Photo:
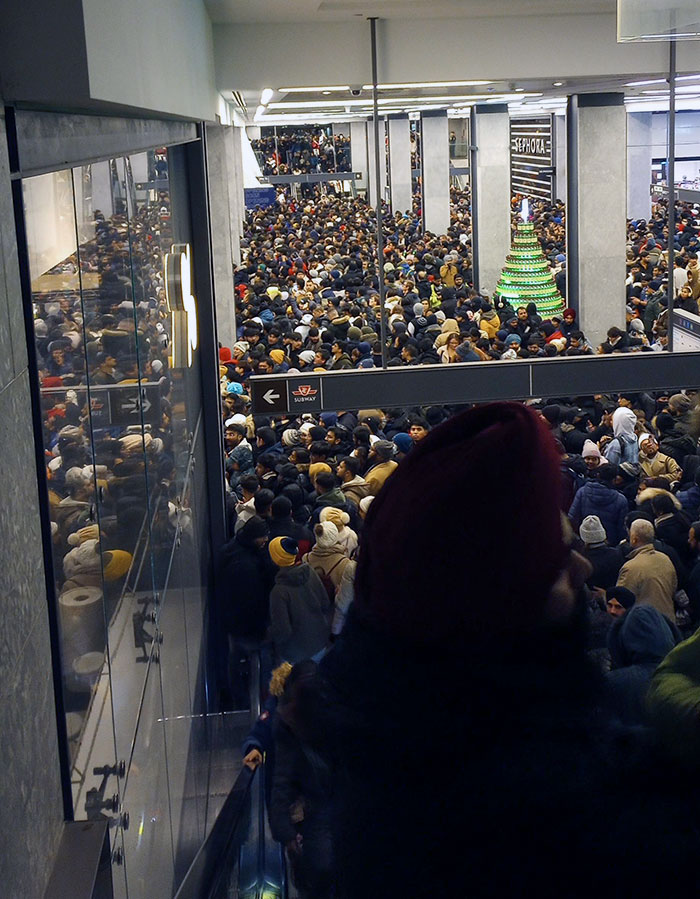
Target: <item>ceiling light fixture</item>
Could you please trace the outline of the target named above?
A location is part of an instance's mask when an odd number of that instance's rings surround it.
[[[262,106],[266,106],[270,102],[274,95],[274,91],[270,88],[264,88],[261,94],[260,102]]]
[[[395,83],[377,84],[378,90],[420,89],[477,86],[485,86],[495,83],[487,80],[469,80],[467,81],[425,82],[401,83]],[[371,90],[374,86],[371,84],[363,85],[363,90]]]
[[[346,92],[350,90],[350,85],[341,85],[339,86],[329,86],[307,87],[282,87],[278,88],[279,92],[290,93],[303,93],[332,92]]]
[[[564,82],[560,81],[556,81],[551,84],[555,87],[559,87],[563,86]]]
[[[520,87],[514,88],[515,92],[523,92],[524,90],[524,88]]]

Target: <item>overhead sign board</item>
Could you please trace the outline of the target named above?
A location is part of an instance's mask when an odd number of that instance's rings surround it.
[[[253,411],[258,414],[267,414],[272,415],[288,412],[296,414],[321,411],[323,398],[321,377],[317,375],[303,378],[286,379],[270,377],[251,380]]]
[[[510,122],[511,148],[511,183],[512,193],[551,201],[553,197],[553,138],[552,115],[542,117],[523,119],[513,118]]]
[[[153,384],[139,385],[135,384],[114,387],[109,390],[110,421],[112,425],[127,427],[131,425],[138,425],[142,422],[156,426],[160,423],[161,414],[160,405],[160,384]]]

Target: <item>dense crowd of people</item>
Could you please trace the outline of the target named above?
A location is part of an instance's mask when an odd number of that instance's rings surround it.
[[[452,221],[446,235],[422,233],[419,211],[384,215],[385,256],[381,262],[386,285],[387,355],[390,366],[547,358],[666,350],[668,341],[668,277],[664,239],[666,218],[663,206],[657,206],[649,222],[630,221],[628,229],[626,321],[612,323],[603,342],[591,345],[573,308],[564,307],[561,314],[542,318],[534,302],[514,307],[504,297],[477,292],[473,287],[469,191],[452,189]],[[237,342],[227,350],[236,364],[233,379],[245,384],[250,374],[379,367],[382,361],[379,290],[375,214],[363,198],[351,199],[317,193],[313,198],[276,208],[252,210],[246,221],[243,262],[236,270]],[[676,307],[697,313],[700,294],[700,272],[697,266],[698,210],[683,205],[678,208],[678,239],[672,280]],[[530,217],[565,305],[566,290],[565,210],[562,203],[535,202]],[[518,218],[518,197],[513,200],[513,221]]]
[[[467,880],[479,895],[502,895],[508,883],[561,884],[595,847],[599,861],[566,895],[587,896],[605,880],[601,895],[615,895],[622,883],[638,883],[640,863],[654,885],[664,873],[670,843],[695,847],[695,808],[660,772],[697,762],[700,647],[697,636],[681,642],[700,623],[700,418],[691,392],[661,391],[631,395],[562,398],[528,404],[362,410],[253,419],[247,397],[226,395],[224,407],[231,538],[221,557],[222,582],[230,585],[223,616],[235,655],[263,645],[274,669],[266,710],[245,744],[245,763],[254,768],[266,757],[271,831],[286,847],[302,897],[404,895],[426,896],[456,875],[455,859],[468,855]],[[517,868],[505,873],[493,842],[506,840]],[[432,752],[438,752],[445,782],[424,773]],[[622,859],[617,855],[622,834],[631,841]],[[408,862],[427,840],[417,868]],[[537,809],[535,834],[529,837],[533,807]],[[603,814],[605,833],[591,826]],[[377,887],[362,893],[363,877]],[[401,862],[383,867],[387,853]]]
[[[106,637],[104,622],[109,623],[129,574],[133,589],[162,588],[167,582],[170,556],[178,524],[182,525],[184,542],[189,540],[189,498],[183,488],[187,455],[188,411],[183,370],[171,368],[171,313],[166,296],[164,257],[177,239],[168,190],[160,190],[156,197],[135,195],[110,209],[94,210],[93,219],[82,228],[90,231],[78,250],[46,271],[33,271],[34,334],[41,400],[44,449],[56,587],[62,626],[62,659],[67,711],[74,721],[85,714],[91,695],[78,672],[86,657],[104,652]],[[152,154],[147,163],[167,179],[167,151]],[[117,181],[122,160],[101,163]],[[140,554],[147,544],[154,567],[140,565]],[[76,750],[79,726],[69,725],[72,752]],[[96,607],[103,626],[93,626]],[[28,216],[45,212],[28,208]],[[79,615],[81,601],[88,611]]]
[[[350,138],[346,135],[329,133],[326,129],[305,130],[288,127],[261,128],[261,137],[251,140],[251,144],[258,157],[263,175],[306,174],[318,173],[351,172]]]

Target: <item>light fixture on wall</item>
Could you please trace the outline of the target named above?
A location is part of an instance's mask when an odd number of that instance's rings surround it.
[[[166,301],[171,314],[172,328],[172,346],[171,368],[191,367],[194,352],[198,344],[198,326],[197,305],[191,289],[191,257],[189,244],[175,244],[165,256],[165,273]]]

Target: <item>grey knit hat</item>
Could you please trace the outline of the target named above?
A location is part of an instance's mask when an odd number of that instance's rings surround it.
[[[583,520],[579,530],[579,534],[582,541],[586,544],[593,544],[605,542],[607,538],[606,532],[598,516],[590,515]]]

